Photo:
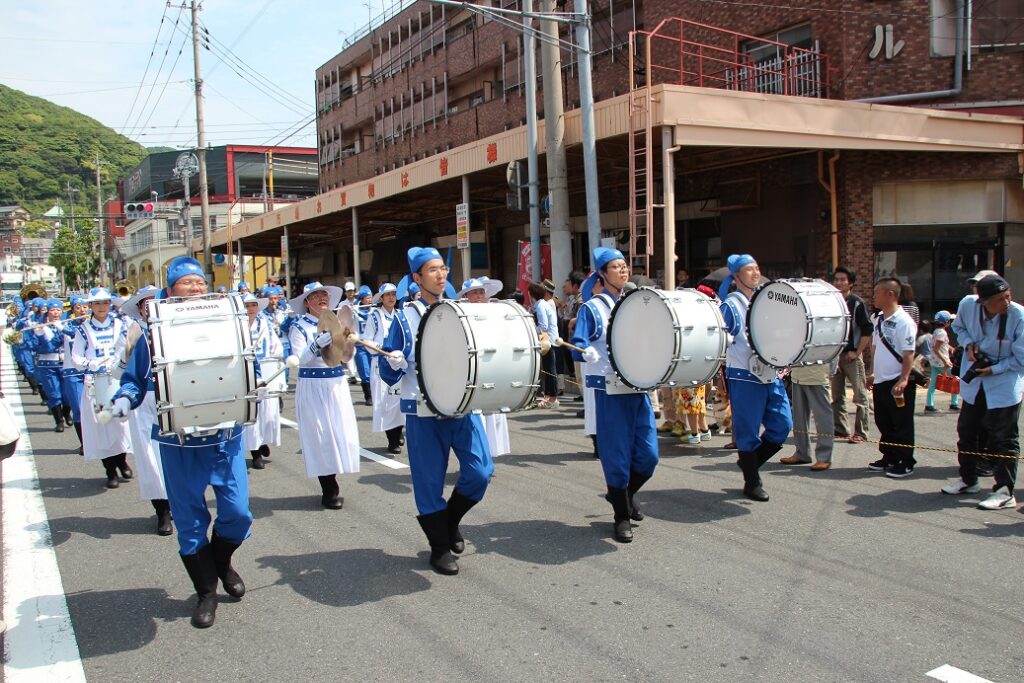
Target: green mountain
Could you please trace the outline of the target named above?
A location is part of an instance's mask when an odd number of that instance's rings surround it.
[[[103,193],[108,196],[113,190],[112,183],[141,161],[149,153],[143,146],[119,134],[95,120],[73,110],[0,84],[0,205],[20,204],[36,215],[52,207],[59,197],[66,206],[68,199],[68,182],[79,191],[75,199],[76,206],[95,208],[95,160],[98,152],[102,165]]]

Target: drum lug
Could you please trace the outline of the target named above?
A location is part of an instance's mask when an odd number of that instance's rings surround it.
[[[511,388],[522,388],[524,385],[524,383],[519,381],[515,381],[510,384]]]
[[[484,348],[481,353],[496,353],[498,349],[494,348]]]
[[[481,388],[486,390],[495,388],[495,384],[493,383],[485,383],[481,385]]]

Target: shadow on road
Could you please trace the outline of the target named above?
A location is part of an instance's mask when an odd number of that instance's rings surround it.
[[[102,517],[65,517],[49,520],[52,542],[55,547],[70,539],[73,534],[83,534],[98,539],[107,539],[122,535],[140,535],[155,534],[155,515],[149,514],[127,519]]]
[[[588,557],[614,552],[615,548],[608,538],[607,524],[593,523],[588,527],[571,526],[557,521],[537,519],[495,523],[476,526],[463,524],[460,528],[468,544],[474,547],[478,554],[495,553],[525,562],[542,565],[563,565]]]
[[[273,498],[268,498],[256,496],[250,496],[250,509],[255,519],[270,517],[276,512],[293,511],[314,511],[323,510],[329,513],[321,505],[321,493],[318,486],[315,491],[311,489],[309,495]],[[344,488],[341,493],[344,497]]]
[[[124,590],[73,593],[66,596],[73,623],[81,657],[85,659],[121,653],[139,649],[154,641],[160,621],[169,622],[189,618],[194,600],[191,596],[186,600],[173,599],[163,589],[144,588]]]
[[[669,490],[641,490],[636,496],[636,502],[646,516],[665,521],[689,524],[710,522],[750,514],[749,507],[738,502],[742,494],[739,490],[733,491],[725,491],[718,493],[688,489],[671,489]]]
[[[256,559],[261,568],[274,568],[281,576],[276,584],[289,586],[297,593],[312,601],[329,606],[341,607],[371,603],[395,596],[408,595],[429,589],[432,583],[422,575],[427,565],[420,558],[389,555],[380,549],[353,549],[332,552],[285,556],[265,556]]]
[[[852,496],[847,500],[847,504],[852,508],[846,512],[852,516],[869,518],[886,516],[892,513],[913,513],[934,512],[948,510],[955,508],[955,504],[951,497],[937,492],[920,493],[908,490],[894,490],[875,495],[860,494]]]
[[[82,498],[100,495],[107,492],[101,466],[96,462],[97,472],[95,478],[44,478],[39,481],[44,496],[69,499]]]
[[[398,471],[391,471],[371,474],[359,475],[358,484],[366,484],[376,486],[388,493],[401,494],[410,494],[412,490],[410,474],[408,470],[402,470]]]

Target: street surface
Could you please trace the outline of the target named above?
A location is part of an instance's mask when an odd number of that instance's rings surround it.
[[[427,544],[417,524],[405,456],[386,456],[384,435],[370,433],[370,409],[353,386],[362,445],[384,462],[363,459],[361,473],[342,478],[343,511],[321,509],[317,481],[306,479],[294,429],[288,427],[266,470],[250,472],[253,535],[233,561],[249,588],[241,602],[222,596],[214,628],[197,631],[188,622],[195,595],[177,555],[175,537],[156,537],[154,513],[133,481],[107,491],[100,463],[79,459],[73,430],[57,435],[43,406],[19,383],[33,451],[6,461],[34,458],[73,632],[58,629],[43,652],[5,650],[4,680],[48,680],[42,668],[64,658],[89,681],[371,680],[376,681],[931,681],[926,673],[946,664],[998,683],[1024,680],[1023,590],[1016,574],[1024,540],[1024,515],[1014,510],[986,512],[974,508],[981,495],[953,498],[937,491],[955,475],[952,453],[919,450],[915,475],[898,481],[864,469],[877,455],[872,445],[837,444],[833,469],[819,473],[771,462],[762,473],[771,502],[758,505],[741,497],[741,476],[721,435],[697,449],[663,437],[660,467],[638,498],[646,515],[631,546],[614,543],[601,472],[571,401],[554,411],[531,411],[510,417],[513,454],[499,458],[487,498],[465,518],[467,545],[458,577],[438,576],[427,567]],[[40,625],[17,617],[46,602],[17,598],[12,579],[31,588],[37,576],[5,534],[3,608],[11,643]],[[955,413],[922,414],[923,395],[917,420],[918,444],[949,448],[955,443]],[[21,503],[11,492],[31,491],[29,478],[4,479],[3,516],[16,521]],[[4,353],[3,386],[17,414],[20,410],[14,374]],[[45,523],[30,530],[45,543]],[[286,400],[285,416],[294,419],[293,404]]]

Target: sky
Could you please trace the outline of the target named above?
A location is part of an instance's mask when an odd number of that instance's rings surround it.
[[[0,32],[0,83],[84,113],[145,146],[193,147],[196,137],[190,11],[167,6],[166,0],[35,0],[28,2],[5,1]],[[198,22],[210,32],[210,50],[201,50],[200,60],[204,85],[204,112],[207,144],[274,144],[315,147],[315,70],[343,49],[345,38],[364,31],[371,17],[378,23],[382,13],[410,0],[204,0]]]

